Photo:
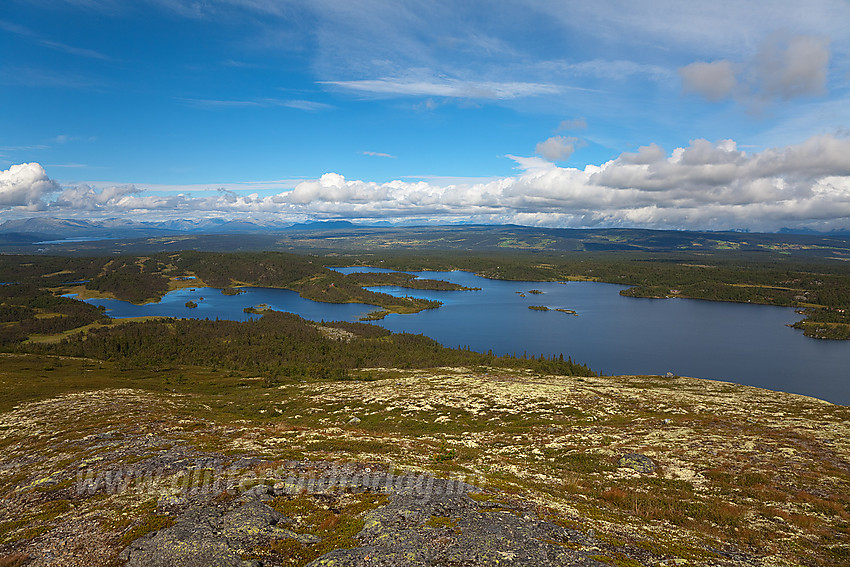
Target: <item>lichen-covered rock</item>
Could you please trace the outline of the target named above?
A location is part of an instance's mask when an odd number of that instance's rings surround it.
[[[236,550],[230,547],[226,540],[218,539],[204,535],[180,533],[167,529],[159,532],[151,539],[142,541],[138,546],[134,545],[128,553],[121,558],[128,557],[128,567],[195,567],[199,565],[204,565],[210,567],[246,567],[252,564],[242,560]]]
[[[655,463],[647,456],[637,453],[629,453],[622,456],[618,461],[618,467],[625,468],[630,468],[641,473],[652,473],[655,471],[656,467]]]
[[[224,515],[221,522],[221,533],[226,537],[234,538],[265,533],[272,533],[280,537],[295,537],[295,533],[277,526],[287,518],[285,516],[260,501],[251,499],[241,506],[232,510]]]
[[[256,499],[250,499],[234,509],[226,511],[211,505],[192,508],[179,515],[173,526],[161,530],[133,542],[121,553],[120,558],[127,561],[127,567],[195,567],[201,565],[209,567],[248,567],[257,563],[242,560],[240,552],[260,540],[273,537],[298,538],[298,534],[280,525],[286,517]]]
[[[313,561],[308,567],[352,567],[365,565],[383,567],[421,567],[443,565],[461,565],[476,566],[493,565],[508,566],[535,565],[540,567],[557,566],[599,566],[604,565],[589,558],[594,541],[580,533],[537,518],[509,504],[479,502],[466,495],[453,495],[427,499],[411,495],[396,495],[388,505],[371,512],[366,516],[363,529],[357,537],[363,546],[356,548],[335,550]]]

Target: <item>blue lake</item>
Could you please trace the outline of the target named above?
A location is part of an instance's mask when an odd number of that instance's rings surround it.
[[[260,316],[246,313],[242,309],[263,304],[274,310],[291,312],[311,320],[342,321],[355,321],[378,308],[372,305],[358,304],[334,304],[317,302],[300,297],[298,293],[290,290],[246,287],[245,292],[237,295],[223,295],[219,289],[201,287],[180,289],[171,292],[164,296],[160,302],[138,305],[118,300],[108,299],[91,299],[86,301],[91,304],[105,307],[109,316],[115,318],[125,318],[145,316],[158,316],[182,318],[235,320],[242,321],[255,319]],[[197,303],[197,308],[191,308],[184,305],[190,301]]]
[[[470,287],[481,287],[481,291],[423,291],[391,287],[372,288],[386,293],[434,299],[443,302],[442,307],[412,315],[391,315],[376,323],[395,332],[423,333],[449,347],[468,346],[473,350],[503,354],[550,355],[564,353],[604,374],[674,374],[721,380],[813,396],[842,404],[850,404],[850,342],[813,340],[786,325],[802,318],[789,308],[680,299],[659,300],[622,297],[618,292],[626,286],[588,282],[523,282],[490,280],[465,272],[417,272],[420,277],[450,281]],[[306,300],[289,290],[246,288],[246,293],[228,297],[213,288],[171,291],[160,303],[137,306],[114,300],[89,300],[94,304],[107,306],[109,316],[118,318],[146,315],[244,320],[256,317],[243,313],[242,308],[264,303],[277,310],[294,312],[310,320],[356,320],[376,308],[360,304],[326,304]],[[555,311],[528,310],[532,304],[577,311],[577,316]],[[361,268],[341,268],[339,272],[368,271]],[[191,300],[199,304],[195,310],[184,306]],[[540,290],[542,294],[529,294],[529,290]]]

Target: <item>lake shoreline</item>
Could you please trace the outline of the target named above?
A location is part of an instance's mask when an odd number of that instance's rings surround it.
[[[516,292],[531,289],[528,282],[482,278],[466,271],[418,273],[421,277],[437,277],[470,287],[484,287],[473,294],[450,291],[415,290],[415,296],[446,302],[441,307],[404,315],[365,304],[318,302],[289,289],[244,287],[245,293],[229,297],[208,288],[185,288],[171,293],[184,294],[164,300],[178,303],[176,311],[160,312],[151,304],[132,307],[128,313],[108,312],[115,319],[155,312],[161,316],[246,319],[249,315],[242,309],[264,303],[274,310],[294,312],[312,321],[329,320],[367,321],[395,332],[423,334],[447,346],[522,356],[523,352],[551,355],[561,352],[574,355],[595,370],[609,374],[678,374],[741,383],[850,404],[849,390],[828,376],[840,376],[842,365],[850,361],[839,341],[812,341],[786,326],[794,322],[781,307],[715,301],[645,302],[618,293],[627,286],[598,282],[535,282],[546,294],[533,294],[524,299]],[[548,304],[568,304],[571,308],[547,308],[574,316],[548,320],[542,310],[534,321],[509,321],[515,305],[527,313],[531,298],[546,298]],[[755,326],[735,340],[724,337],[747,312],[772,321],[767,327]],[[801,359],[824,369],[814,385],[795,378],[804,375],[805,363],[788,359],[797,350]],[[194,293],[206,296],[195,310],[184,306]],[[381,286],[385,293],[411,294],[409,288]],[[121,305],[105,299],[87,300],[96,305]],[[225,315],[219,311],[222,305],[233,305],[234,315]],[[711,338],[707,343],[698,328],[707,324]],[[808,343],[837,347],[823,353]],[[751,352],[745,345],[755,340],[761,345]],[[512,299],[492,293],[502,288]],[[501,329],[513,329],[506,339]],[[647,333],[646,329],[661,329],[662,333]],[[712,357],[705,349],[723,353]],[[672,330],[682,326],[684,333]],[[593,337],[609,337],[601,341]]]

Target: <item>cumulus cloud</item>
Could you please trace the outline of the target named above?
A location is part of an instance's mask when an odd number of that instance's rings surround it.
[[[696,93],[711,101],[715,102],[734,96],[753,104],[775,99],[788,100],[799,97],[825,94],[830,55],[828,38],[816,36],[774,34],[762,43],[758,51],[750,60],[738,63],[727,60],[720,60],[712,62],[696,62],[678,69],[684,93]]]
[[[326,174],[317,180],[300,183],[291,193],[283,193],[276,197],[290,207],[290,211],[337,218],[377,219],[430,217],[436,221],[461,218],[475,222],[513,222],[523,224],[558,226],[639,226],[663,228],[776,230],[785,226],[807,226],[815,228],[850,228],[850,141],[820,135],[798,145],[747,154],[732,139],[712,143],[699,139],[668,154],[657,145],[646,146],[600,165],[590,165],[582,169],[560,167],[538,158],[514,158],[523,171],[518,175],[485,182],[441,187],[425,182],[400,182],[378,183],[347,179],[337,174]]]
[[[652,143],[605,163],[578,168],[560,167],[541,157],[507,156],[516,162],[519,172],[509,177],[479,180],[459,180],[441,186],[439,179],[379,182],[350,179],[336,173],[326,173],[318,179],[300,181],[292,189],[269,195],[222,190],[210,196],[152,193],[128,185],[100,189],[84,186],[66,188],[48,207],[54,210],[186,218],[215,215],[271,216],[288,220],[344,218],[365,221],[389,220],[440,223],[454,222],[503,223],[563,227],[634,227],[688,229],[718,229],[744,228],[769,231],[787,227],[805,227],[825,230],[850,228],[850,140],[823,134],[790,146],[747,152],[730,139],[711,142],[700,138],[669,152]],[[19,169],[27,169],[30,180],[48,180],[38,164],[27,164],[10,169],[20,178]],[[30,189],[29,198],[16,197],[15,204],[35,203],[55,188],[55,184],[43,190]],[[35,182],[16,181],[17,186],[31,187]],[[4,184],[11,173],[3,172]]]
[[[84,184],[64,190],[50,206],[57,207],[66,207],[78,210],[97,210],[105,208],[120,208],[126,203],[129,196],[138,194],[142,192],[133,185],[113,186],[99,190]]]
[[[665,157],[665,152],[661,147],[654,143],[648,146],[640,146],[637,153],[625,152],[619,156],[619,160],[624,163],[637,164],[648,164],[660,160]]]
[[[581,141],[577,138],[573,137],[555,136],[536,144],[536,153],[542,156],[546,159],[553,162],[566,160],[575,152],[576,144]]]
[[[44,168],[39,163],[25,163],[17,165],[13,165],[7,170],[0,170],[0,207],[27,206],[37,206],[41,204],[43,197],[59,190],[59,186],[54,181],[50,180]]]

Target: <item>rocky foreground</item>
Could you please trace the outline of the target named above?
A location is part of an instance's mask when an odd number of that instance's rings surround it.
[[[10,397],[21,380],[99,373],[117,385],[29,395],[0,413],[0,566],[25,565],[240,565],[446,565],[834,565],[850,563],[850,409],[809,398],[724,383],[681,378],[641,377],[569,378],[462,368],[427,370],[366,369],[353,381],[270,384],[260,376],[217,377],[207,371],[175,370],[171,378],[131,377],[108,365],[73,359],[51,360],[61,376],[45,370],[45,361],[6,357],[0,367],[0,392]],[[140,387],[122,387],[136,379]]]

